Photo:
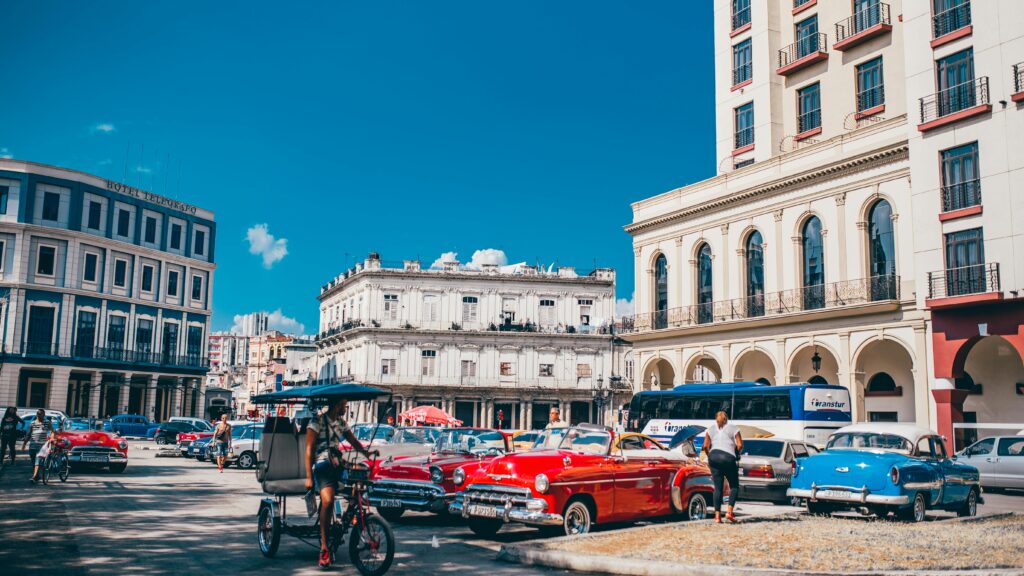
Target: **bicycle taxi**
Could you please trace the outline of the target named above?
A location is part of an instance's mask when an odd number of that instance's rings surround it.
[[[265,422],[256,477],[267,496],[261,500],[257,517],[259,547],[264,556],[272,557],[276,554],[282,534],[294,537],[318,549],[320,544],[319,498],[316,494],[316,507],[305,511],[316,520],[290,524],[287,514],[287,500],[289,496],[306,497],[306,419],[294,420],[288,417],[268,416]],[[371,482],[369,478],[371,467],[365,462],[358,462],[355,450],[344,453],[338,494],[327,543],[333,556],[344,541],[346,530],[351,527],[348,546],[351,563],[365,576],[379,576],[388,572],[394,557],[394,536],[388,523],[380,516],[371,512],[367,495]],[[370,400],[390,395],[387,391],[355,384],[334,384],[300,387],[254,396],[252,404],[272,406],[305,404],[312,414],[320,407],[341,399],[351,401]]]

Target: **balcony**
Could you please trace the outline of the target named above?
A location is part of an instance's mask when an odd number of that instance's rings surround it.
[[[930,272],[928,276],[928,296],[925,304],[931,308],[957,307],[1002,299],[998,263],[984,263]]]
[[[623,319],[618,329],[620,334],[649,332],[653,330],[691,328],[718,325],[731,322],[782,319],[812,312],[852,310],[856,307],[878,303],[891,304],[899,299],[900,276],[886,275],[788,290],[759,296],[712,302],[648,313],[637,314],[633,319]]]
[[[401,319],[380,321],[374,320],[367,321],[357,320],[348,321],[320,332],[315,338],[316,342],[321,343],[336,336],[348,333],[358,329],[425,330],[474,332],[504,332],[558,334],[590,334],[611,335],[613,330],[610,324],[595,325],[589,324],[566,325],[562,324],[542,324],[531,322],[513,322],[503,318],[495,322],[451,323],[443,326],[440,322],[430,322],[422,324],[413,324]]]
[[[732,28],[730,36],[735,36],[745,31],[750,29],[751,23],[751,9],[749,5],[748,6],[732,14]]]
[[[988,77],[981,77],[976,79],[956,85],[929,96],[919,99],[920,114],[921,122],[917,127],[921,133],[965,119],[990,112],[993,108],[989,102],[989,88]]]
[[[980,178],[941,187],[942,205],[943,214],[940,214],[940,220],[947,220],[974,214],[981,212],[981,200]],[[970,210],[970,214],[964,213]]]
[[[877,2],[861,10],[850,17],[835,24],[836,34],[836,41],[833,45],[833,49],[840,51],[845,51],[874,37],[891,32],[892,28],[890,20],[890,8],[888,4]]]
[[[151,369],[207,370],[210,364],[209,358],[198,354],[181,355],[146,351],[138,351],[115,347],[111,348],[78,345],[72,346],[69,354],[62,353],[58,344],[47,342],[29,342],[24,343],[20,352],[14,351],[4,351],[3,356],[8,359],[71,360],[77,365],[88,366],[116,366],[122,369],[132,366],[145,366]]]
[[[823,33],[817,33],[808,36],[778,51],[778,67],[776,71],[779,75],[787,76],[797,71],[827,59],[827,35]]]
[[[1020,102],[1024,101],[1024,63],[1018,63],[1013,66],[1013,80],[1014,92],[1011,96],[1011,100],[1015,102]]]
[[[971,0],[966,0],[960,4],[933,16],[933,39],[931,43],[932,48],[972,34],[973,29],[971,18]]]
[[[734,136],[734,149],[732,155],[735,156],[753,149],[754,147],[754,128],[753,126],[737,130]]]
[[[730,89],[732,92],[752,83],[752,63],[746,63],[734,69],[732,75],[732,85]]]

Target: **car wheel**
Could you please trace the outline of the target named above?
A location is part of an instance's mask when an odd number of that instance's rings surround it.
[[[830,504],[823,502],[813,501],[808,499],[806,503],[808,513],[817,516],[827,516],[831,514],[834,508]]]
[[[923,521],[926,515],[927,506],[924,493],[919,491],[915,495],[909,508],[899,510],[899,516],[901,520],[915,523]]]
[[[250,469],[255,466],[256,460],[255,455],[251,452],[243,452],[238,458],[236,463],[239,469]]]
[[[113,473],[123,473],[128,465],[125,462],[120,464],[113,464],[109,466],[109,470]]]
[[[389,522],[393,522],[399,520],[403,516],[404,512],[404,508],[382,508],[378,507],[377,510],[378,514],[379,514]]]
[[[166,437],[161,436],[157,436],[155,439],[155,443],[158,445],[167,445],[168,441]]]
[[[971,488],[962,508],[957,511],[957,515],[961,517],[973,517],[977,515],[977,489]]]
[[[468,527],[476,535],[485,538],[493,537],[502,527],[504,523],[501,519],[478,518],[472,517],[467,520]]]
[[[204,454],[200,453],[196,455],[196,460],[200,462],[205,462],[206,460],[206,458]]]
[[[281,530],[280,519],[273,515],[269,506],[265,506],[259,511],[258,522],[258,540],[261,553],[266,557],[273,557],[276,553],[280,542]]]
[[[576,535],[589,533],[593,524],[590,508],[581,500],[577,500],[569,503],[563,515],[563,528],[566,535]]]
[[[703,520],[707,518],[707,499],[704,493],[696,492],[689,497],[685,518],[692,521],[699,520]]]

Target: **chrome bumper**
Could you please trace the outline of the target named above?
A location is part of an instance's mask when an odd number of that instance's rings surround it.
[[[549,513],[542,510],[529,510],[518,507],[513,507],[509,501],[504,505],[498,505],[482,503],[464,502],[464,499],[457,498],[449,505],[449,512],[454,515],[459,515],[467,519],[471,517],[488,518],[495,518],[500,519],[506,523],[514,522],[537,526],[559,526],[563,524],[563,516],[559,514]],[[482,507],[494,510],[495,515],[470,515],[469,506]],[[538,499],[537,502],[542,502],[546,508],[546,502]]]
[[[455,494],[447,494],[441,486],[430,482],[406,480],[402,481],[394,480],[379,479],[373,481],[368,494],[369,503],[375,507],[380,507],[384,500],[396,500],[402,503],[401,509],[420,511],[443,512],[446,508],[446,502],[453,498]]]
[[[887,495],[873,494],[865,487],[855,488],[844,486],[818,486],[813,483],[811,489],[801,489],[791,488],[787,490],[787,496],[791,497],[804,498],[814,501],[842,502],[853,504],[905,505],[909,503],[909,497],[905,495],[891,496]],[[827,493],[824,491],[841,491],[851,493],[849,498]]]
[[[126,462],[128,457],[120,452],[115,451],[108,453],[79,453],[72,452],[68,454],[68,459],[70,463],[87,464],[100,464]],[[92,458],[84,458],[88,454]]]

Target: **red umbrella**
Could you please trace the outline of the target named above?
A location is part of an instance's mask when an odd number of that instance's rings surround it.
[[[399,421],[408,421],[417,424],[427,424],[457,426],[462,425],[462,421],[454,418],[441,409],[428,405],[414,408],[399,414]]]

